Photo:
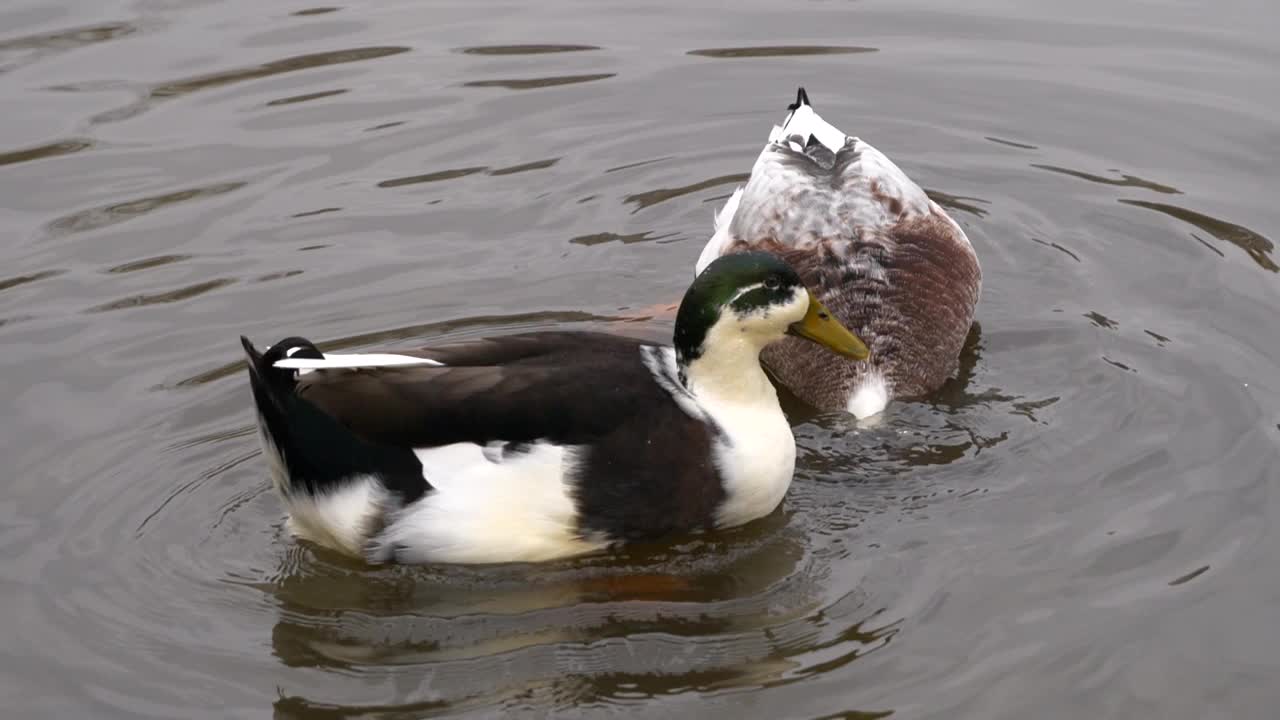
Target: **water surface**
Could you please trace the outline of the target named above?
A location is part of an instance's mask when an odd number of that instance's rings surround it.
[[[0,9],[0,316],[3,485],[0,502],[0,696],[11,718],[397,718],[520,715],[739,718],[1271,718],[1280,695],[1280,495],[1276,490],[1280,410],[1276,178],[1280,7],[1262,0],[948,3],[942,0],[709,4],[343,2],[335,5],[237,0],[13,0]],[[784,507],[766,519],[730,532],[531,568],[367,568],[288,539],[256,445],[236,335],[264,343],[301,333],[332,349],[390,347],[538,328],[595,328],[663,339],[717,207],[738,184],[801,83],[824,116],[881,148],[954,213],[980,254],[986,285],[959,376],[928,401],[896,403],[878,422],[796,414],[801,466]]]

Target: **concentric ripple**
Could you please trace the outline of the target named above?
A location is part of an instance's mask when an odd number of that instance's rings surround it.
[[[0,10],[0,224],[0,315],[3,487],[0,491],[0,690],[7,718],[334,718],[515,717],[887,718],[1272,717],[1277,658],[1280,397],[1274,148],[1274,9],[1213,12],[1178,2],[967,5],[819,2],[798,5],[632,4],[443,4],[83,3],[19,1]],[[965,228],[984,266],[983,297],[955,378],[931,397],[901,400],[871,420],[811,412],[783,395],[799,443],[799,470],[782,509],[750,526],[559,563],[475,568],[368,567],[289,538],[256,442],[237,335],[265,343],[298,333],[331,350],[400,347],[526,330],[584,328],[664,340],[716,211],[739,183],[801,83],[824,116],[886,152]]]

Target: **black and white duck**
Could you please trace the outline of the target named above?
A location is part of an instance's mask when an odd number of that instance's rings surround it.
[[[672,347],[609,334],[565,331],[518,334],[401,353],[327,355],[306,339],[287,338],[260,353],[243,337],[264,454],[296,535],[369,561],[480,563],[547,560],[583,554],[624,542],[658,538],[669,533],[738,526],[770,513],[781,502],[792,480],[796,451],[791,429],[760,363],[760,351],[792,334],[852,359],[866,359],[867,347],[828,312],[791,267],[772,254],[751,251],[712,261],[690,286],[677,312]]]
[[[803,87],[780,127],[774,127],[744,186],[736,190],[716,217],[715,231],[697,262],[696,272],[704,272],[717,258],[740,252],[768,250],[784,258],[835,316],[868,343],[871,358],[852,362],[787,339],[763,350],[764,364],[779,382],[807,403],[823,410],[845,410],[862,419],[880,413],[893,398],[919,397],[937,389],[956,371],[960,352],[972,322],[981,287],[981,270],[972,245],[960,226],[895,164],[872,146],[829,125],[813,109]]]

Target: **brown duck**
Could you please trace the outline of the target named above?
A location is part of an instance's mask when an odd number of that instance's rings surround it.
[[[957,369],[959,354],[971,324],[981,288],[981,272],[974,248],[959,225],[881,152],[857,137],[849,136],[818,117],[802,87],[781,126],[774,127],[744,187],[738,188],[716,217],[715,231],[696,264],[698,274],[719,256],[764,249],[784,258],[836,317],[866,342],[872,352],[867,360],[850,361],[791,338],[767,347],[761,356],[766,368],[800,399],[822,410],[845,410],[862,419],[881,412],[891,399],[921,396],[939,388]]]

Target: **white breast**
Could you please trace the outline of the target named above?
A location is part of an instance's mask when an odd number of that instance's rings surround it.
[[[678,373],[673,349],[652,347],[641,349],[642,358],[656,380],[691,417],[718,427],[717,436],[713,441],[713,458],[724,485],[726,497],[717,514],[716,523],[718,527],[734,527],[766,515],[775,509],[785,496],[793,477],[796,455],[794,438],[789,424],[779,405],[775,389],[763,372],[754,352],[707,352],[690,367],[690,374],[710,381],[695,385],[698,391],[691,393],[676,378]],[[716,323],[708,334],[710,346],[720,348],[733,344],[733,335],[741,332],[726,320]],[[734,368],[716,368],[717,362],[729,362]],[[730,338],[718,337],[727,332]]]
[[[713,402],[704,402],[703,407],[719,425],[725,436],[716,445],[716,461],[724,482],[726,498],[718,513],[717,526],[733,527],[767,515],[779,505],[785,496],[794,475],[796,451],[794,437],[789,423],[775,400],[772,404],[758,403],[747,405],[719,405]]]

